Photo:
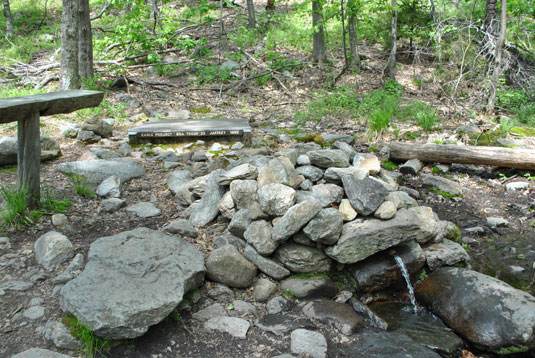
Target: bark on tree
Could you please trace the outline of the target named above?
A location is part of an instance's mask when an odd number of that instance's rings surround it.
[[[357,25],[357,19],[355,14],[350,14],[348,20],[348,31],[349,35],[350,53],[350,69],[353,71],[359,71],[360,67],[360,58],[358,48]]]
[[[395,67],[397,47],[397,0],[391,0],[392,12],[391,35],[391,48],[388,60],[388,75],[390,79],[395,80],[396,74],[396,67]]]
[[[498,25],[497,0],[486,0],[486,4],[485,15],[483,26],[483,30],[492,34],[497,34]]]
[[[61,26],[61,55],[60,66],[61,90],[76,89],[80,88],[80,80],[78,68],[78,0],[63,0]]]
[[[9,0],[3,0],[4,9],[4,13],[6,24],[6,34],[9,36],[14,36],[14,28],[13,26],[11,12],[10,7]]]
[[[92,34],[90,16],[89,0],[79,0],[79,12],[78,10],[79,18],[78,45],[78,69],[80,77],[85,78],[92,78],[94,74],[93,71],[93,53]]]
[[[325,55],[325,36],[324,31],[323,20],[322,7],[321,0],[312,0],[312,12],[314,33],[313,38],[313,51],[312,56],[314,60],[320,64],[324,63]]]
[[[253,0],[247,0],[247,4],[248,20],[248,28],[256,28],[256,22],[255,15],[254,4]]]
[[[496,89],[501,72],[502,67],[503,51],[506,35],[507,11],[507,0],[501,0],[500,30],[496,45],[494,60],[494,66],[491,78],[491,87],[487,105],[487,109],[489,112],[493,111],[495,107]]]

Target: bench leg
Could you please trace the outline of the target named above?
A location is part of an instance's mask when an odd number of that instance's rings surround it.
[[[34,112],[30,118],[18,121],[18,153],[17,162],[18,166],[17,181],[17,186],[26,190],[28,200],[27,204],[31,209],[36,207],[40,197],[40,164],[41,150],[40,139],[39,116],[39,112]]]

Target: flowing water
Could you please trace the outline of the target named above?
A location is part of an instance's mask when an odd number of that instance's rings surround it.
[[[398,266],[399,266],[406,281],[410,296],[411,302],[413,309],[414,313],[418,313],[418,308],[417,306],[413,288],[410,281],[410,276],[406,267],[402,259],[398,255],[394,255],[394,258]]]

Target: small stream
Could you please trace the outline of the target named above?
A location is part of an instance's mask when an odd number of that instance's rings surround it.
[[[406,281],[410,296],[411,302],[413,308],[413,312],[416,314],[419,310],[417,305],[413,287],[410,281],[410,276],[406,267],[403,261],[400,256],[394,254],[394,258],[397,264],[400,268],[403,275]]]

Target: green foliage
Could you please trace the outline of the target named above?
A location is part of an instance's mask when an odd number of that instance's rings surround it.
[[[79,340],[81,344],[80,351],[83,355],[89,358],[101,357],[105,357],[105,352],[109,352],[112,341],[108,339],[104,339],[97,336],[88,328],[84,325],[75,317],[71,315],[66,315],[62,318],[61,322],[68,327],[71,334],[73,336]]]
[[[383,168],[387,170],[395,170],[399,168],[398,165],[393,162],[389,160],[387,160],[382,163]]]
[[[529,351],[529,347],[525,346],[512,346],[510,347],[502,348],[495,352],[498,354],[503,355],[522,353],[527,352]]]
[[[296,298],[295,293],[288,289],[282,291],[282,295],[286,297],[287,298]]]
[[[100,105],[96,107],[87,108],[76,111],[73,118],[77,120],[84,121],[87,117],[108,118],[114,118],[118,122],[123,122],[127,120],[127,108],[126,104],[121,102],[115,105],[111,103],[111,102],[108,98],[104,98]]]
[[[300,119],[305,118],[308,120],[318,121],[325,117],[333,117],[337,118],[342,116],[352,118],[357,118],[358,112],[359,100],[355,91],[355,90],[349,87],[340,87],[329,91],[323,90],[316,94],[315,98],[307,103],[303,112],[296,112],[295,119]]]
[[[447,198],[451,198],[458,197],[458,195],[448,193],[444,191],[437,189],[433,188],[429,188],[429,190],[434,192],[443,197]]]
[[[239,26],[236,31],[233,32],[228,35],[229,40],[234,44],[240,48],[246,48],[255,44],[259,41],[261,37],[261,33],[255,29],[250,29],[244,26]],[[234,58],[234,60],[242,60]]]
[[[200,65],[195,73],[196,77],[197,77],[196,82],[197,84],[214,83],[225,83],[229,82],[232,77],[230,69],[222,68],[216,65]]]
[[[422,268],[419,273],[418,276],[418,280],[421,280],[425,278],[426,276],[427,278],[428,273],[426,269],[424,268]]]
[[[68,175],[71,179],[74,189],[77,195],[88,198],[95,198],[96,194],[92,188],[87,184],[87,181],[85,177],[73,174],[69,175]]]
[[[433,107],[426,104],[422,102],[416,101],[411,101],[406,105],[401,107],[400,115],[400,119],[408,119],[413,120],[425,131],[429,131],[433,130],[440,119],[437,114],[437,110]]]
[[[44,89],[38,89],[38,90],[33,87],[28,87],[10,84],[3,84],[0,87],[0,98],[4,98],[19,97],[31,95],[36,94],[44,93],[47,91]]]
[[[496,92],[496,102],[497,106],[508,110],[515,115],[515,119],[520,123],[535,127],[535,103],[533,102],[535,98],[535,94],[530,94],[521,89],[514,89],[506,87],[504,88],[498,88]]]
[[[47,187],[41,189],[41,196],[39,204],[42,213],[50,214],[53,213],[62,212],[66,211],[69,207],[71,203],[67,200],[61,200],[55,199],[57,194],[53,194],[51,189]]]
[[[26,189],[18,189],[14,187],[8,188],[0,185],[0,197],[2,198],[6,205],[5,209],[0,212],[4,225],[29,225],[33,224],[33,221],[28,210],[27,203],[28,199]]]
[[[168,316],[170,318],[174,321],[177,322],[181,322],[181,317],[177,310],[173,310]]]
[[[385,108],[381,108],[372,112],[368,116],[368,124],[370,131],[378,133],[388,129],[392,120],[394,114],[391,107],[387,107]]]

